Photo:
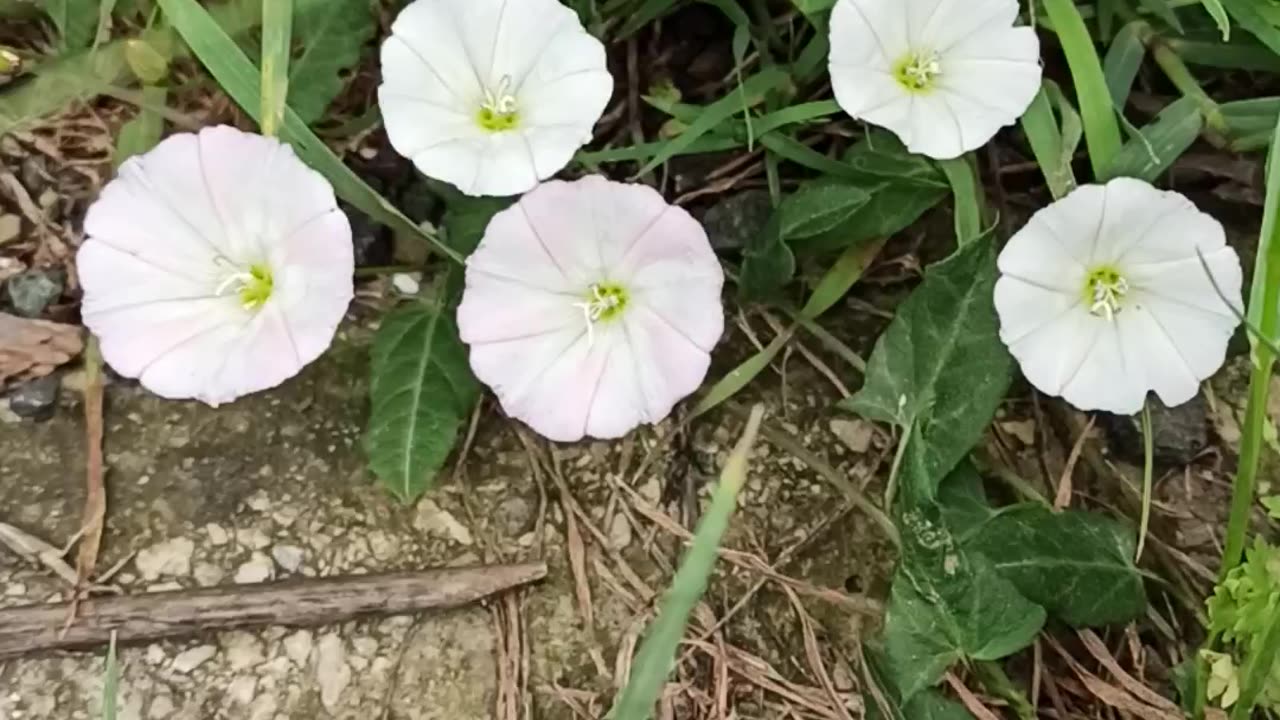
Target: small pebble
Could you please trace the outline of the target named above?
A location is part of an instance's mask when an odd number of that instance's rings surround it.
[[[218,651],[218,647],[211,645],[201,645],[183,652],[174,658],[171,666],[174,671],[185,674],[190,673],[214,657]]]
[[[254,552],[250,560],[241,565],[237,570],[233,581],[238,584],[249,584],[265,582],[273,576],[273,567],[271,559],[260,552]]]
[[[58,374],[54,373],[19,385],[9,394],[9,408],[18,417],[39,422],[51,419],[55,413],[61,385]]]
[[[6,285],[8,297],[16,315],[33,318],[40,316],[46,307],[58,299],[63,293],[65,282],[62,270],[53,270],[33,269],[9,278]]]
[[[291,545],[277,545],[272,548],[271,553],[272,557],[281,568],[291,573],[295,573],[301,568],[304,557],[304,552],[302,548]]]

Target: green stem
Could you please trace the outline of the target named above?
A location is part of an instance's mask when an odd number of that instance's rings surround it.
[[[1009,678],[999,663],[995,661],[979,661],[974,663],[976,673],[988,691],[1006,701],[1020,720],[1035,720],[1037,716],[1035,709],[1022,691],[1017,688]]]
[[[1172,47],[1153,36],[1148,43],[1154,59],[1174,86],[1185,96],[1195,101],[1205,119],[1206,126],[1214,132],[1224,136],[1229,131],[1219,104],[1207,94],[1181,57]]]
[[[1140,560],[1144,549],[1149,525],[1153,475],[1153,434],[1149,403],[1144,402],[1141,415],[1144,458],[1141,515],[1134,564]]]
[[[1263,432],[1268,422],[1267,407],[1272,372],[1276,356],[1266,343],[1254,342],[1252,346],[1252,369],[1245,421],[1242,431],[1239,466],[1235,480],[1224,550],[1219,577],[1224,579],[1228,572],[1239,564],[1246,544],[1250,517],[1255,497],[1255,490],[1262,449],[1264,445]],[[1280,200],[1280,126],[1273,134],[1269,157],[1266,202],[1249,303],[1248,318],[1264,337],[1274,340],[1280,333]]]
[[[1122,139],[1100,61],[1087,27],[1072,0],[1043,0],[1043,6],[1058,36],[1069,66],[1075,87],[1093,171],[1097,180],[1103,179],[1110,164],[1122,146]]]

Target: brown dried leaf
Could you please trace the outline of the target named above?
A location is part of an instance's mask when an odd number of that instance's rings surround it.
[[[75,326],[28,319],[0,313],[0,386],[11,380],[25,381],[47,375],[59,366],[68,362],[80,354],[84,346],[81,330]]]

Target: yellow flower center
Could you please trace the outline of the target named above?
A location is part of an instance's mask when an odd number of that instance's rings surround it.
[[[615,283],[593,283],[588,289],[583,302],[574,303],[574,307],[580,308],[583,312],[587,327],[589,344],[594,341],[594,327],[597,322],[606,322],[614,320],[623,313],[629,303],[629,295],[625,288]]]
[[[911,92],[927,92],[933,88],[937,78],[942,72],[940,58],[936,52],[928,51],[912,51],[907,54],[896,63],[893,68],[893,74],[900,84]]]
[[[225,277],[214,293],[220,296],[229,292],[237,294],[243,309],[252,311],[262,307],[272,295],[274,288],[273,274],[270,268],[264,264],[256,263],[249,266],[247,270],[242,270],[232,273]]]
[[[517,100],[511,92],[511,76],[504,76],[495,89],[486,89],[484,99],[476,116],[476,122],[484,130],[494,133],[512,130],[518,126],[520,119]]]
[[[1130,289],[1128,281],[1117,269],[1111,266],[1098,266],[1088,273],[1082,292],[1084,300],[1088,305],[1092,314],[1104,317],[1109,321],[1122,309],[1124,299]]]

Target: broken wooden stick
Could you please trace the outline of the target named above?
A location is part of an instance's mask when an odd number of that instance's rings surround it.
[[[293,626],[330,624],[363,617],[402,614],[461,606],[485,597],[545,577],[547,569],[544,563],[462,567],[390,574],[290,580],[262,584],[225,586],[81,600],[78,620],[63,634],[67,606],[60,604],[42,604],[0,610],[0,661],[36,652],[89,648],[108,643],[113,630],[117,632],[119,643],[138,643],[246,626],[275,624]]]

